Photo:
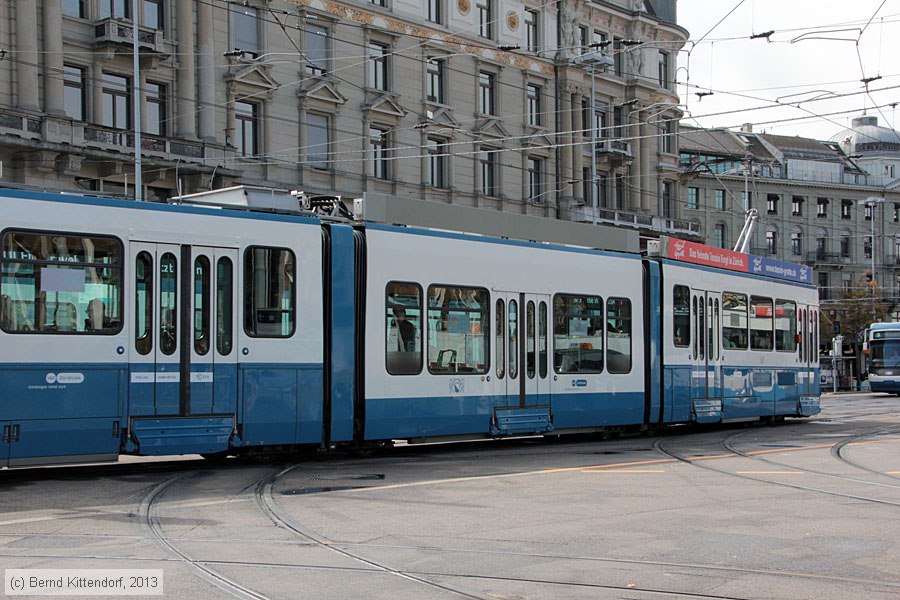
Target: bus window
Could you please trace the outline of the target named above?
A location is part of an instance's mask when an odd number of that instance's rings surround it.
[[[690,331],[690,291],[687,286],[679,285],[675,285],[673,289],[673,342],[676,347],[689,347],[691,338]]]
[[[148,355],[153,349],[153,305],[154,301],[153,286],[153,258],[148,252],[142,251],[137,255],[135,265],[135,280],[136,284],[135,301],[135,350],[142,355]]]
[[[394,375],[415,375],[422,371],[422,290],[418,284],[412,283],[389,282],[386,287],[385,321],[386,367],[388,373]]]
[[[603,300],[598,296],[590,296],[566,294],[556,294],[553,300],[554,344],[554,370],[558,373],[601,373],[603,369]]]
[[[498,379],[503,379],[505,375],[505,364],[506,360],[505,349],[505,344],[506,340],[505,333],[505,325],[506,317],[504,300],[498,299],[496,303],[496,314],[495,318],[496,328],[495,336],[496,354],[496,375]]]
[[[8,231],[3,234],[0,262],[0,326],[6,333],[24,333],[113,335],[122,330],[122,245],[116,238],[58,233],[43,233]]]
[[[755,296],[751,296],[750,307],[750,324],[751,346],[752,350],[768,351],[773,349],[773,330],[774,318],[773,303],[772,299]]]
[[[748,312],[747,295],[730,292],[723,292],[722,301],[722,315],[723,319],[722,331],[723,345],[725,349],[747,349],[748,345]]]
[[[229,355],[232,350],[233,344],[233,264],[230,258],[220,257],[217,262],[217,281],[216,320],[217,324],[216,343],[217,352],[223,356]]]
[[[247,249],[244,256],[244,327],[247,334],[252,337],[277,338],[292,337],[295,328],[296,296],[294,252],[286,248],[252,246]]]
[[[463,373],[474,374],[487,373],[489,367],[488,352],[489,346],[490,302],[488,290],[481,288],[431,285],[428,289],[428,347],[427,356],[429,372],[433,374],[448,374]]]
[[[632,356],[631,346],[632,334],[631,300],[622,298],[609,298],[606,305],[607,309],[607,343],[606,347],[607,363],[607,372],[622,374],[631,372]]]
[[[195,259],[194,268],[194,345],[196,353],[201,356],[206,355],[210,349],[211,294],[211,276],[209,259],[205,256],[199,256]]]
[[[776,351],[795,352],[797,349],[797,307],[795,302],[778,299],[776,299],[775,310],[775,323]]]

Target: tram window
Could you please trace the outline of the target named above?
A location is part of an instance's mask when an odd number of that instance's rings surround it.
[[[750,324],[751,346],[752,350],[768,351],[773,349],[773,328],[774,320],[773,303],[772,299],[755,296],[751,296],[750,303]]]
[[[416,283],[391,282],[386,285],[386,312],[385,316],[386,332],[386,367],[389,374],[396,375],[411,375],[420,374],[422,366],[422,288]]]
[[[608,298],[606,306],[607,336],[606,352],[607,362],[607,369],[609,373],[623,374],[631,371],[632,361],[632,323],[631,300],[622,298]]]
[[[598,296],[556,294],[553,301],[554,343],[554,369],[556,373],[601,373],[603,369],[604,338],[603,299]]]
[[[716,360],[721,359],[721,336],[717,335],[720,329],[720,303],[719,298],[715,298],[714,303],[714,320],[713,335],[716,351]]]
[[[202,356],[207,354],[210,349],[211,291],[210,270],[210,263],[208,258],[204,256],[198,256],[194,263],[194,279],[193,283],[194,295],[194,345],[196,353]]]
[[[777,351],[793,352],[797,352],[797,307],[795,302],[778,299],[776,299],[774,316],[775,320],[775,342]]]
[[[427,315],[428,329],[428,369],[433,374],[454,374],[458,373],[475,374],[488,372],[489,326],[489,313],[490,301],[488,291],[482,288],[443,286],[433,285],[428,288],[428,311]]]
[[[689,347],[691,338],[690,325],[690,291],[687,286],[679,285],[675,285],[673,289],[673,341],[675,346],[680,347]]]
[[[538,374],[541,379],[545,379],[548,374],[548,356],[547,333],[547,328],[548,310],[547,303],[542,301],[539,306],[539,319],[538,323],[539,329],[538,333],[539,355],[539,372]]]
[[[216,336],[216,348],[218,353],[223,356],[229,355],[233,347],[233,316],[234,312],[233,299],[233,289],[234,281],[232,260],[226,257],[220,257],[217,262],[216,286],[217,290],[216,311],[216,321],[217,325]]]
[[[695,357],[699,357],[699,353],[698,342],[701,338],[699,331],[698,304],[697,297],[692,297],[692,311],[694,319],[694,327],[695,329],[693,339],[693,354]]]
[[[496,311],[495,322],[496,326],[495,339],[496,365],[496,378],[503,379],[505,375],[505,340],[505,323],[506,319],[505,304],[501,298],[496,301]]]
[[[294,253],[286,248],[264,247],[254,246],[246,250],[244,260],[244,283],[245,287],[244,314],[244,329],[250,337],[276,338],[287,338],[293,335],[295,328],[296,294]]]
[[[135,280],[136,284],[135,301],[135,350],[142,355],[148,355],[153,350],[153,305],[154,301],[153,284],[153,258],[148,252],[142,251],[137,255],[135,263]]]
[[[814,342],[811,346],[810,352],[812,353],[810,357],[810,362],[815,363],[819,363],[819,327],[818,312],[814,310],[811,324],[812,334],[814,338]]]
[[[159,346],[164,355],[173,355],[177,347],[177,322],[178,318],[177,301],[177,260],[174,254],[165,252],[160,259],[159,266],[160,296],[159,300],[160,312],[160,326]]]
[[[723,348],[728,349],[748,349],[748,307],[746,295],[732,292],[723,292],[722,301],[722,314],[723,320],[722,330]]]
[[[528,379],[534,379],[536,372],[536,350],[535,305],[533,301],[529,301],[526,306],[526,372]]]
[[[698,297],[697,300],[698,309],[697,328],[697,332],[699,343],[699,353],[697,356],[700,358],[705,358],[705,346],[706,342],[705,331],[707,327],[705,315],[705,305],[703,297]]]
[[[518,339],[518,304],[516,300],[510,298],[508,306],[509,311],[508,316],[508,345],[509,351],[508,364],[509,378],[513,379],[517,378],[518,372],[518,358],[519,354]]]
[[[122,244],[115,238],[58,233],[43,233],[8,231],[3,234],[0,262],[0,328],[9,333],[79,334],[108,335],[120,333],[122,326]]]
[[[808,349],[811,334],[808,330],[805,319],[806,311],[801,308],[798,314],[798,326],[797,326],[800,336],[798,352],[800,361],[805,362],[809,354]]]

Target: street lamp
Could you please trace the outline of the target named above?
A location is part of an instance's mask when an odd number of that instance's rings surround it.
[[[596,72],[598,67],[609,67],[614,65],[614,60],[597,49],[572,58],[572,63],[576,65],[589,66],[591,74],[591,99],[590,103],[591,117],[591,185],[592,219],[592,224],[596,226],[597,222],[598,201],[596,185],[597,179],[596,167],[597,157],[596,98]]]
[[[871,222],[871,236],[870,240],[871,244],[871,271],[873,296],[874,298],[876,285],[875,264],[875,250],[876,246],[875,241],[875,205],[884,203],[886,199],[878,197],[870,197],[859,203],[871,208],[870,220]]]

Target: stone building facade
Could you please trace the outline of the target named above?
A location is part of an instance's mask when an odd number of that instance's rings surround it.
[[[150,200],[241,183],[355,197],[370,194],[397,195],[563,219],[628,221],[635,227],[671,232],[673,221],[654,220],[653,214],[677,220],[677,139],[678,99],[674,91],[675,57],[688,35],[675,21],[675,0],[544,1],[536,0],[400,0],[338,1],[304,0],[227,2],[223,0],[139,0],[137,10],[139,70],[133,68],[132,0],[11,1],[0,4],[0,48],[7,50],[0,64],[0,156],[3,185],[134,196],[134,95],[139,92],[143,197]],[[612,66],[594,71],[574,58],[598,49],[612,58]],[[590,121],[597,125],[597,167],[591,170]],[[596,171],[599,215],[593,211],[591,181]]]

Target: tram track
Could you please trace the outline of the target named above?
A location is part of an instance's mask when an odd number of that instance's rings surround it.
[[[140,513],[143,525],[149,536],[162,550],[171,555],[189,568],[193,573],[222,591],[233,597],[243,600],[268,600],[268,597],[227,577],[205,564],[190,557],[175,545],[164,533],[157,511],[158,502],[174,485],[181,481],[197,474],[200,470],[192,470],[168,478],[157,485],[146,495],[141,504]]]
[[[819,487],[769,479],[752,474],[735,472],[731,470],[717,468],[711,464],[713,458],[721,459],[731,457],[748,459],[770,465],[798,469],[795,465],[775,461],[735,448],[731,440],[746,435],[748,432],[739,432],[717,442],[727,454],[716,453],[712,450],[704,456],[686,456],[670,450],[663,438],[657,439],[653,444],[653,449],[659,453],[672,459],[712,472],[761,483],[866,502],[875,504],[900,507],[900,502],[826,489]],[[898,489],[900,486],[833,474],[819,470],[802,467],[804,472],[819,476],[851,483]],[[874,432],[856,435],[844,441],[848,444],[859,438],[871,436]],[[801,445],[793,450],[803,450]]]

